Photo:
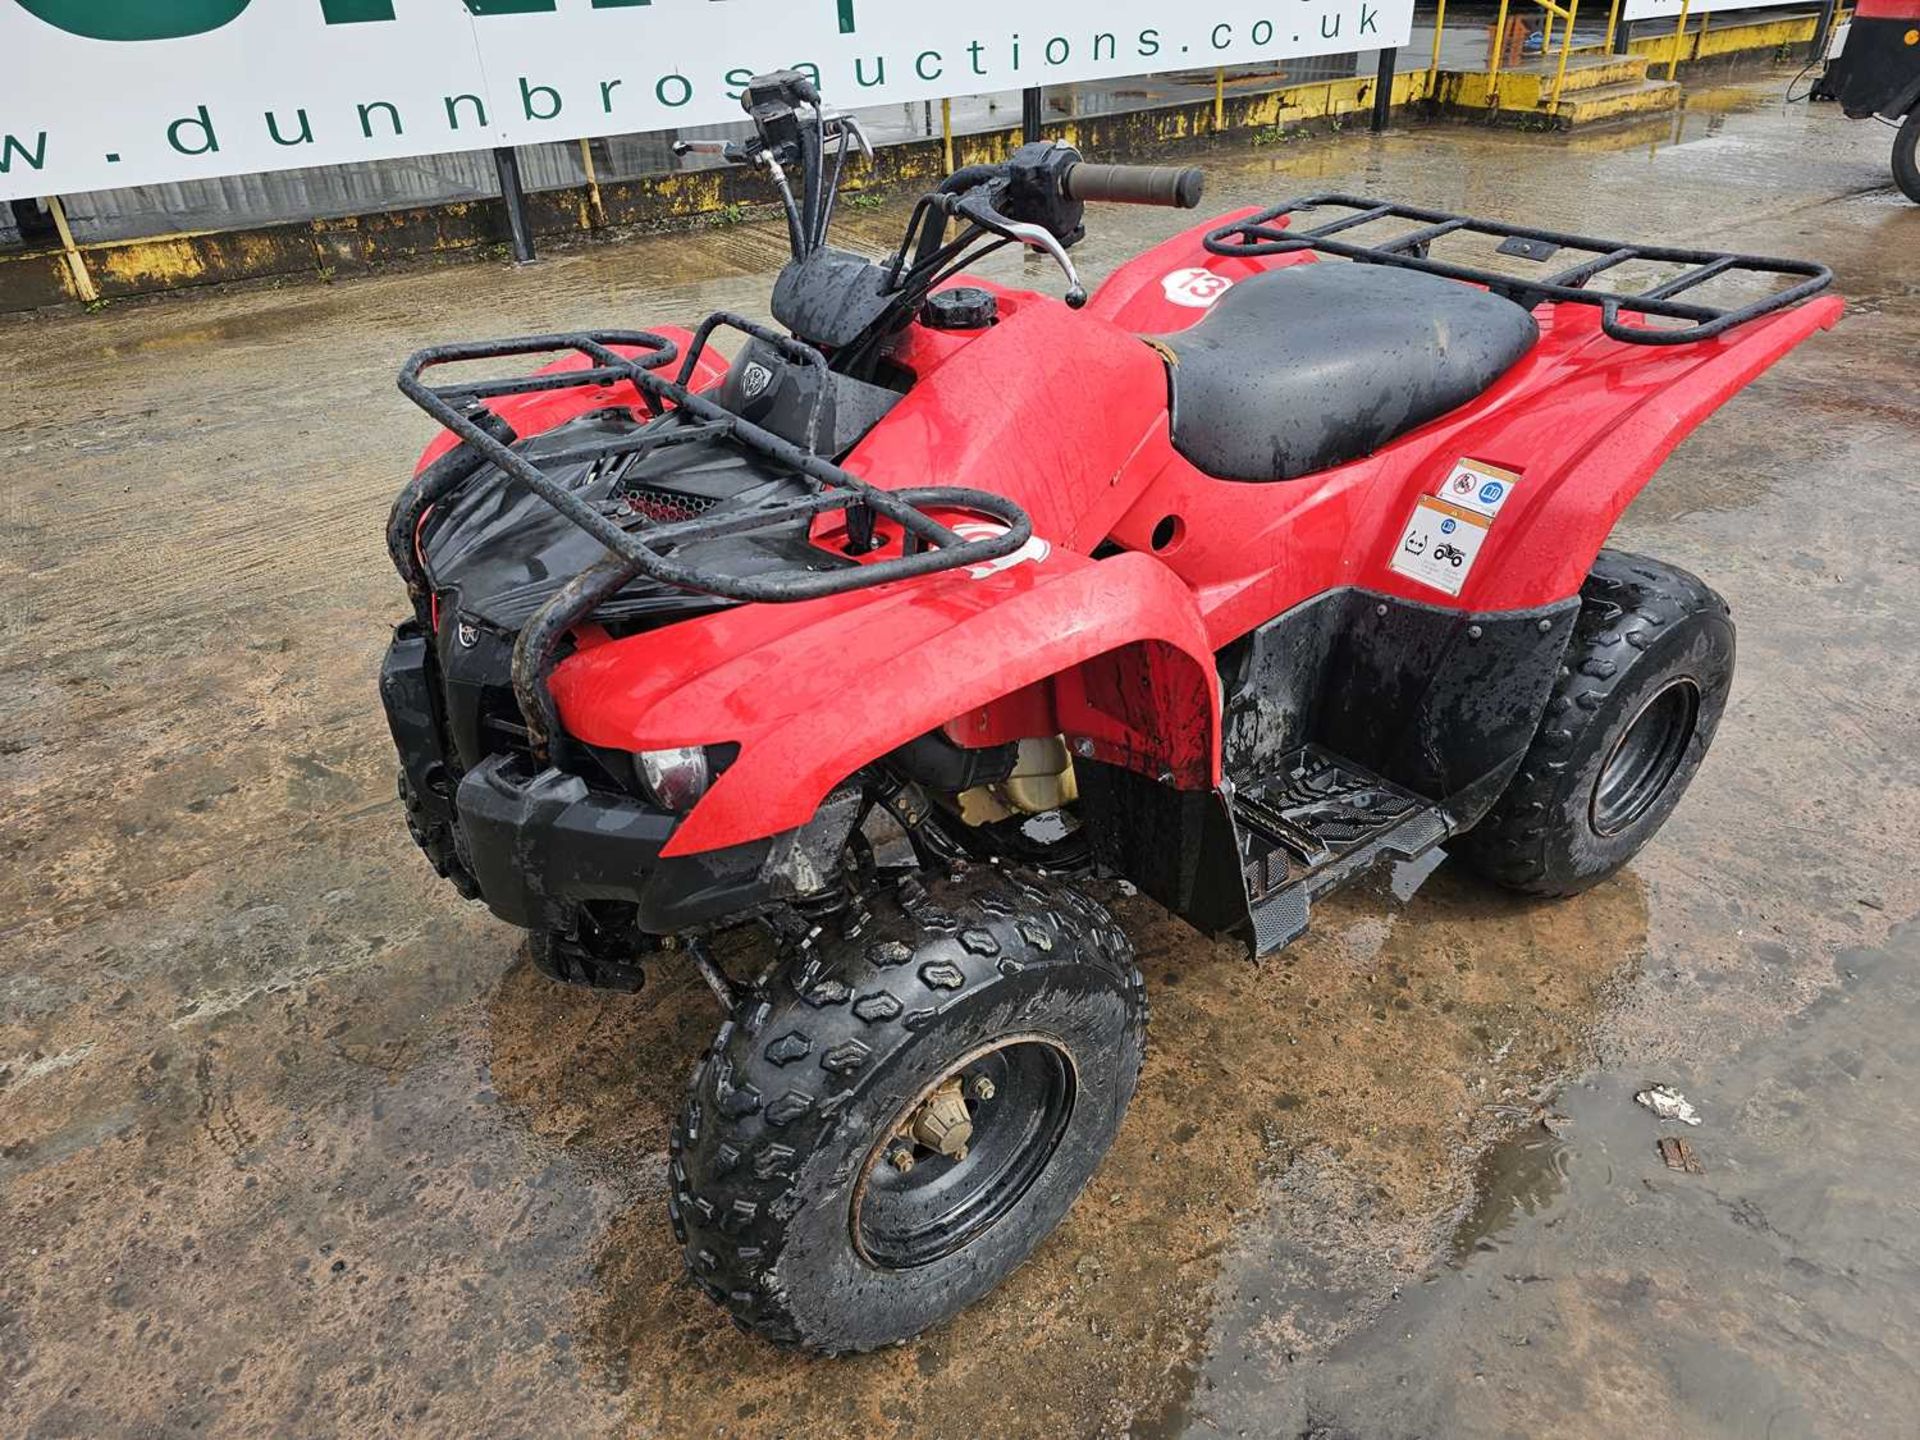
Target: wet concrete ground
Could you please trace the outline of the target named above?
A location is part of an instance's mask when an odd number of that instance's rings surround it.
[[[400,357],[425,341],[760,309],[781,239],[757,226],[573,252],[516,273],[488,265],[186,299],[3,326],[0,775],[7,797],[0,918],[0,1433],[36,1436],[221,1434],[1046,1435],[1850,1435],[1910,1432],[1916,1411],[1920,892],[1920,670],[1919,495],[1920,216],[1887,182],[1887,131],[1777,102],[1780,81],[1701,96],[1679,124],[1565,141],[1446,128],[1218,152],[1210,161],[1217,208],[1310,189],[1366,189],[1545,224],[1826,258],[1852,303],[1848,322],[1762,379],[1677,452],[1618,538],[1701,572],[1728,595],[1741,628],[1740,679],[1713,754],[1675,820],[1631,869],[1581,900],[1535,905],[1488,892],[1448,864],[1398,872],[1320,906],[1311,936],[1257,968],[1133,899],[1120,902],[1154,995],[1153,1053],[1121,1141],[1068,1222],[1006,1286],[957,1321],[895,1351],[840,1363],[791,1359],[736,1333],[688,1287],[662,1214],[666,1135],[690,1062],[716,1021],[702,985],[667,969],[638,997],[563,990],[531,972],[513,934],[433,880],[402,830],[372,677],[399,596],[379,544],[386,503],[428,431],[390,384]],[[1701,1105],[1700,1176],[1666,1171],[1634,1088],[1673,1081]],[[1093,277],[1183,222],[1160,211],[1104,210],[1080,256]],[[904,221],[899,207],[847,217],[874,238]]]

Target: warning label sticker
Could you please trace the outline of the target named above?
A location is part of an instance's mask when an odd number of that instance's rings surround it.
[[[1478,461],[1462,459],[1456,463],[1437,493],[1444,499],[1489,518],[1496,516],[1521,478],[1512,472]]]
[[[1437,497],[1421,496],[1389,562],[1391,569],[1454,597],[1459,595],[1491,526],[1490,516]]]

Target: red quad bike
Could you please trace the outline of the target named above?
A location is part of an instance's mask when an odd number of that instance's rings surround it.
[[[1601,546],[1621,511],[1685,432],[1842,309],[1820,265],[1589,239],[1337,195],[1226,215],[1133,259],[1089,298],[1068,260],[1089,200],[1193,207],[1199,172],[1095,165],[1053,142],[953,174],[917,204],[898,252],[876,262],[826,243],[841,166],[860,132],[787,71],[750,85],[755,137],[723,153],[764,169],[784,200],[793,254],[772,291],[781,331],[721,313],[694,330],[604,331],[443,346],[413,356],[400,387],[446,429],[394,506],[387,540],[413,601],[381,672],[411,831],[443,877],[531,935],[535,962],[555,979],[633,989],[650,963],[696,968],[727,1014],[695,1074],[671,1147],[670,1211],[695,1282],[745,1326],[777,1342],[834,1354],[905,1339],[987,1293],[1062,1219],[1118,1132],[1142,1062],[1148,1005],[1128,940],[1080,879],[1118,875],[1197,927],[1269,955],[1303,932],[1313,898],[1379,863],[1446,847],[1495,883],[1532,895],[1570,895],[1615,872],[1667,819],[1703,758],[1729,693],[1735,636],[1724,601],[1693,575]],[[1066,275],[1067,301],[963,277],[968,260],[1009,243],[1044,251]],[[716,933],[751,922],[771,933],[773,961],[758,975],[728,974]],[[435,366],[562,352],[531,376],[456,383]],[[1436,258],[1446,240],[1496,249],[1527,277]],[[1616,266],[1669,275],[1630,296],[1587,287]],[[1717,279],[1750,298],[1723,308],[1697,298]],[[743,342],[729,364],[709,341],[724,327]]]

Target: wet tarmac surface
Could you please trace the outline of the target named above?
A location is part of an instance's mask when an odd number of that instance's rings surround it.
[[[1572,140],[1444,128],[1223,150],[1210,159],[1216,209],[1316,189],[1369,190],[1547,225],[1817,257],[1835,265],[1851,315],[1748,390],[1676,452],[1617,538],[1702,573],[1728,596],[1741,629],[1740,677],[1713,753],[1675,819],[1629,871],[1578,901],[1536,905],[1490,892],[1446,863],[1395,872],[1320,905],[1310,937],[1258,967],[1135,899],[1117,900],[1154,995],[1153,1051],[1121,1141],[1068,1221],[998,1293],[918,1342],[854,1361],[798,1361],[738,1334],[687,1284],[663,1214],[666,1129],[716,1013],[699,981],[666,968],[636,997],[564,989],[532,972],[511,932],[434,880],[402,829],[372,677],[400,596],[380,546],[386,505],[428,428],[391,388],[403,354],[433,339],[690,319],[721,304],[760,313],[782,240],[758,225],[576,251],[514,273],[491,264],[188,298],[0,326],[5,611],[0,616],[0,845],[0,1433],[36,1436],[221,1434],[1048,1435],[1845,1435],[1910,1433],[1920,1396],[1920,1106],[1920,782],[1920,528],[1920,215],[1887,180],[1888,131],[1777,101],[1784,80],[1697,96],[1681,120]],[[1670,1081],[1700,1105],[1699,1175],[1666,1169],[1635,1089]],[[1158,211],[1104,210],[1079,258],[1090,279],[1185,221]],[[845,218],[876,245],[906,217],[894,206]]]

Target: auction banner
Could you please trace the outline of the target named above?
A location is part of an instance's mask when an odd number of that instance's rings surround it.
[[[815,76],[829,104],[841,108],[1405,45],[1413,0],[768,0],[0,0],[0,199],[740,121],[742,86],[753,74],[792,66]]]

